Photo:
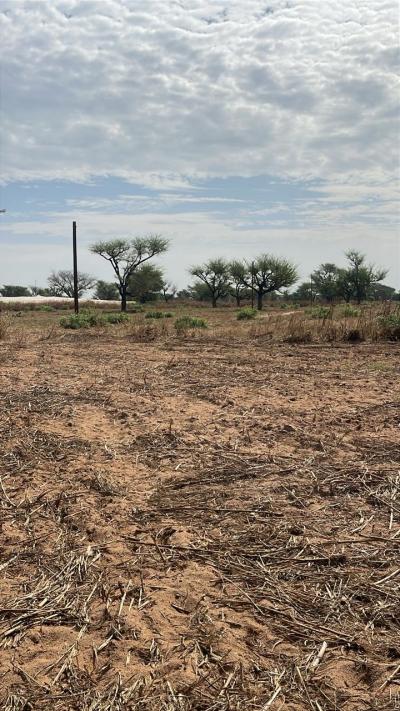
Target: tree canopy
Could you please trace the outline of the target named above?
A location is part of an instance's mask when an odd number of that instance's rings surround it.
[[[60,270],[56,272],[54,270],[47,279],[50,293],[56,296],[64,296],[70,298],[74,298],[74,278],[73,271],[69,270]],[[78,296],[81,297],[85,292],[93,287],[96,282],[95,278],[84,272],[78,272]]]
[[[265,294],[277,291],[283,288],[287,288],[293,285],[298,279],[297,270],[295,266],[291,262],[284,258],[277,257],[267,254],[262,254],[250,263],[246,262],[247,268],[243,281],[244,284],[255,292],[257,296],[257,307],[260,311],[263,306],[263,298]]]
[[[226,296],[229,291],[230,281],[230,274],[228,262],[222,258],[214,258],[201,265],[191,267],[190,272],[191,275],[196,277],[206,285],[210,293],[213,308],[217,307],[217,302],[221,297]]]
[[[164,239],[159,235],[152,235],[147,237],[139,237],[132,239],[117,239],[106,241],[100,241],[92,245],[90,249],[92,253],[100,256],[110,263],[117,279],[117,286],[121,300],[121,310],[126,312],[127,306],[127,298],[129,294],[128,283],[135,271],[143,263],[164,252],[168,249],[168,240]]]

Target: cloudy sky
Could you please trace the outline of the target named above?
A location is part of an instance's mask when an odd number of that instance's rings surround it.
[[[372,262],[391,268],[386,282],[400,288],[398,173],[399,138],[398,89],[398,0],[144,0],[0,0],[1,66],[1,204],[8,212],[0,217],[0,283],[44,284],[51,269],[70,267],[71,221],[77,219],[81,268],[111,281],[107,264],[87,251],[93,239],[159,233],[171,239],[171,250],[161,261],[169,277],[181,287],[188,283],[187,266],[212,256],[241,257],[270,251],[296,261],[304,278],[323,260],[344,264],[343,251],[351,247],[364,251]]]

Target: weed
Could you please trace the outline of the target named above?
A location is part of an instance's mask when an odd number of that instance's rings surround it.
[[[305,310],[305,314],[310,318],[315,319],[322,319],[324,320],[332,316],[332,309],[328,307],[318,306],[320,307],[310,308]]]
[[[245,307],[240,310],[237,314],[237,320],[253,320],[257,315],[257,311],[255,308],[249,307]]]
[[[189,316],[183,316],[175,321],[175,328],[178,333],[183,333],[191,329],[207,329],[208,325],[206,320],[201,318]]]
[[[346,304],[346,305],[342,307],[339,314],[340,316],[345,318],[356,317],[360,316],[360,309],[358,309],[348,304]]]
[[[105,321],[103,315],[90,311],[82,311],[82,312],[65,317],[61,318],[60,324],[63,328],[76,330],[82,328],[87,328],[95,326],[103,325]]]
[[[169,312],[157,311],[148,311],[145,316],[146,319],[157,319],[170,318],[174,315],[173,314]]]
[[[400,341],[400,311],[396,311],[396,312],[388,315],[379,317],[378,321],[380,330],[380,337],[386,340],[393,341]]]
[[[106,322],[112,324],[118,324],[127,322],[131,319],[130,318],[128,314],[123,312],[112,312],[114,313],[107,314],[105,318]]]

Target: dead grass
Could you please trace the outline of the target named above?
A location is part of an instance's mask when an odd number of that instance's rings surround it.
[[[43,340],[33,330],[25,347],[15,350],[12,340],[1,343],[0,378],[0,520],[2,535],[0,555],[0,706],[10,711],[53,709],[57,711],[199,711],[361,711],[394,709],[399,700],[400,665],[399,620],[400,479],[398,343],[286,344],[283,337],[293,326],[282,325],[278,342],[269,341],[270,316],[255,324],[233,324],[221,313],[207,331],[180,340],[168,320],[148,325],[140,314],[134,323],[93,333],[51,334]],[[142,336],[144,326],[157,329],[155,339]]]

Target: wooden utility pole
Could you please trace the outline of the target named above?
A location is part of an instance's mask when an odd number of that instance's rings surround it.
[[[76,223],[77,222],[73,221],[73,265],[74,287],[74,306],[75,314],[79,314],[79,308],[78,287],[78,280],[77,257],[77,252],[76,229]]]
[[[254,260],[251,265],[251,300],[252,308],[254,308]]]

